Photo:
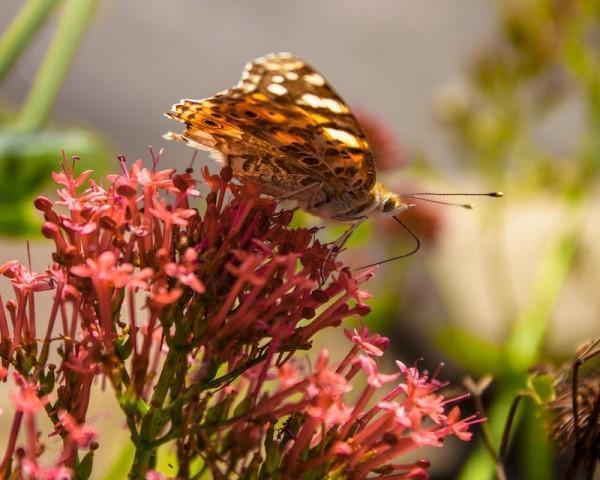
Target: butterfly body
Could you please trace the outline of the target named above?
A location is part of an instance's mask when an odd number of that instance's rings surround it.
[[[185,124],[187,128],[181,133],[170,133],[165,137],[182,141],[193,147],[211,151],[216,159],[232,168],[233,175],[241,181],[258,184],[262,192],[275,197],[295,200],[301,208],[319,217],[346,223],[356,223],[374,215],[395,215],[409,207],[402,199],[377,182],[374,163],[368,142],[360,126],[347,105],[327,83],[322,75],[299,58],[289,53],[276,53],[259,58],[248,64],[239,83],[230,89],[203,100],[183,100],[174,106],[167,116]]]

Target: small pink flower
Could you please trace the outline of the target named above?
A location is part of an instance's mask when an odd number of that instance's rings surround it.
[[[85,223],[63,219],[62,224],[68,231],[72,231],[78,233],[82,235],[87,235],[97,230],[98,226],[96,222],[92,221]]]
[[[452,434],[464,441],[470,441],[473,434],[468,430],[473,423],[479,423],[483,420],[473,416],[462,419],[460,417],[460,407],[456,406],[451,409],[446,418],[447,426]]]
[[[307,414],[312,417],[317,419],[326,425],[340,425],[345,423],[350,419],[352,412],[352,407],[345,405],[341,398],[324,393],[315,397],[313,401],[306,409]]]
[[[10,397],[16,410],[29,414],[34,414],[38,411],[42,410],[49,400],[47,396],[38,396],[38,392],[37,387],[33,384],[28,383],[26,379],[19,373],[16,372],[12,375],[19,389],[11,391]]]
[[[166,169],[157,171],[146,169],[148,168],[142,168],[137,175],[137,179],[142,186],[152,186],[156,188],[163,189],[170,187],[172,183],[171,179],[175,171],[174,169]],[[139,165],[136,161],[136,166]]]
[[[331,450],[332,453],[336,455],[348,456],[352,454],[353,450],[351,446],[346,442],[342,441],[338,441],[336,442],[335,442]]]
[[[183,261],[181,263],[169,262],[165,267],[165,273],[171,277],[176,278],[184,285],[188,286],[197,293],[204,293],[205,289],[204,286],[194,272],[197,267],[196,262],[198,254],[192,247],[185,250]]]
[[[63,410],[58,413],[59,420],[67,432],[71,440],[80,448],[89,448],[90,444],[97,438],[98,434],[97,430],[91,426],[83,424],[79,425],[69,413]]]
[[[0,269],[0,273],[11,279],[14,287],[24,292],[38,292],[50,290],[54,288],[54,284],[53,277],[48,272],[40,273],[33,272],[24,266],[16,262],[6,262]]]
[[[165,287],[159,286],[154,289],[151,294],[150,298],[153,303],[159,306],[165,306],[173,303],[178,300],[181,296],[183,292],[180,288],[173,288],[169,290]]]
[[[358,330],[354,329],[352,333],[346,329],[344,331],[345,336],[351,341],[361,347],[368,355],[375,356],[382,356],[389,343],[389,338],[376,334],[369,334],[368,328],[364,326]]]
[[[166,480],[169,478],[167,477],[161,473],[156,471],[148,471],[145,476],[145,480]]]
[[[62,465],[54,466],[56,467],[46,468],[42,467],[30,459],[27,458],[23,460],[23,471],[33,480],[71,480],[72,476],[72,471],[68,468]]]
[[[355,363],[359,363],[367,376],[367,380],[370,386],[375,388],[379,388],[383,385],[395,381],[401,374],[382,374],[378,372],[377,363],[371,358],[365,355],[361,355],[352,362]]]
[[[189,219],[197,215],[196,211],[192,209],[183,209],[177,208],[173,209],[169,207],[165,201],[161,200],[156,203],[154,208],[149,209],[150,213],[166,224],[171,224],[183,227],[187,226]]]
[[[10,261],[3,263],[5,264],[0,265],[0,274],[4,275],[6,273],[4,272],[9,272],[10,275],[12,275],[11,271],[19,262],[16,260],[12,260]]]
[[[126,263],[117,266],[117,260],[113,251],[105,251],[96,259],[87,259],[85,265],[79,265],[71,267],[71,272],[79,277],[88,278],[119,288],[126,286],[131,279],[134,269],[133,265]]]
[[[288,362],[281,366],[278,370],[278,376],[280,384],[280,389],[285,389],[293,385],[297,384],[300,380],[300,376],[298,370]]]
[[[52,172],[52,176],[55,183],[63,185],[67,187],[77,188],[81,186],[89,177],[93,171],[91,170],[87,170],[83,171],[80,175],[75,177],[73,174],[73,171],[69,170],[65,171],[64,170],[60,172]]]

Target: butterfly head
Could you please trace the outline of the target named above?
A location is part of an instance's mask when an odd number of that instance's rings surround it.
[[[375,213],[381,216],[388,216],[388,217],[397,215],[410,208],[414,207],[416,205],[407,203],[402,199],[400,195],[393,193],[381,184],[377,183],[373,189],[374,199],[376,206],[374,213]]]

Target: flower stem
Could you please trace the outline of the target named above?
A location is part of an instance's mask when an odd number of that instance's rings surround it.
[[[0,82],[4,79],[13,65],[22,53],[52,11],[58,3],[58,0],[30,0],[20,11],[6,30],[0,40]]]
[[[50,45],[25,102],[16,120],[15,129],[20,132],[27,133],[39,131],[45,123],[60,88],[64,80],[87,27],[99,2],[95,0],[66,0],[57,31]]]
[[[175,337],[167,355],[150,402],[150,409],[144,417],[140,430],[140,441],[136,448],[133,464],[128,477],[132,480],[143,479],[146,472],[150,467],[152,459],[155,455],[158,445],[154,442],[164,425],[163,407],[168,393],[173,384],[173,380],[182,361],[186,362],[186,351],[183,346],[189,330],[182,325],[184,321],[179,321],[176,330]]]

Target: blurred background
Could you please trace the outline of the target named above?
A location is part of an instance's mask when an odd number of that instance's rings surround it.
[[[398,191],[505,191],[505,199],[474,198],[475,211],[421,203],[405,219],[425,245],[414,257],[381,266],[371,286],[373,311],[368,325],[393,338],[393,357],[412,363],[418,358],[431,370],[444,361],[446,377],[459,384],[465,373],[477,378],[489,372],[496,379],[484,396],[492,441],[498,443],[510,404],[532,365],[567,361],[581,342],[599,334],[600,226],[598,177],[600,158],[600,4],[597,0],[397,1],[256,1],[64,0],[2,0],[0,7],[0,220],[2,260],[26,260],[25,238],[31,240],[34,270],[42,270],[49,264],[52,245],[39,237],[39,222],[30,201],[42,191],[51,192],[50,170],[57,169],[62,150],[82,158],[82,168],[94,168],[99,174],[117,169],[117,155],[149,161],[148,146],[166,149],[161,167],[185,168],[193,157],[190,148],[162,140],[162,133],[179,127],[161,115],[181,98],[205,98],[236,83],[246,61],[273,51],[292,51],[320,70],[355,111],[371,140],[377,157],[379,178]],[[539,408],[529,401],[518,423],[509,464],[511,479],[559,478],[563,463],[545,439]],[[352,239],[344,258],[350,266],[360,266],[411,250],[411,240],[393,221],[364,224]],[[433,452],[433,478],[488,479],[494,467],[478,441]],[[118,459],[124,437],[107,394],[98,394],[97,423],[104,434],[99,452],[109,465]],[[322,339],[327,345],[346,344],[339,332]],[[296,222],[316,224],[316,220],[298,214]],[[328,227],[325,235],[335,238],[340,229]],[[197,165],[211,162],[202,152]]]

